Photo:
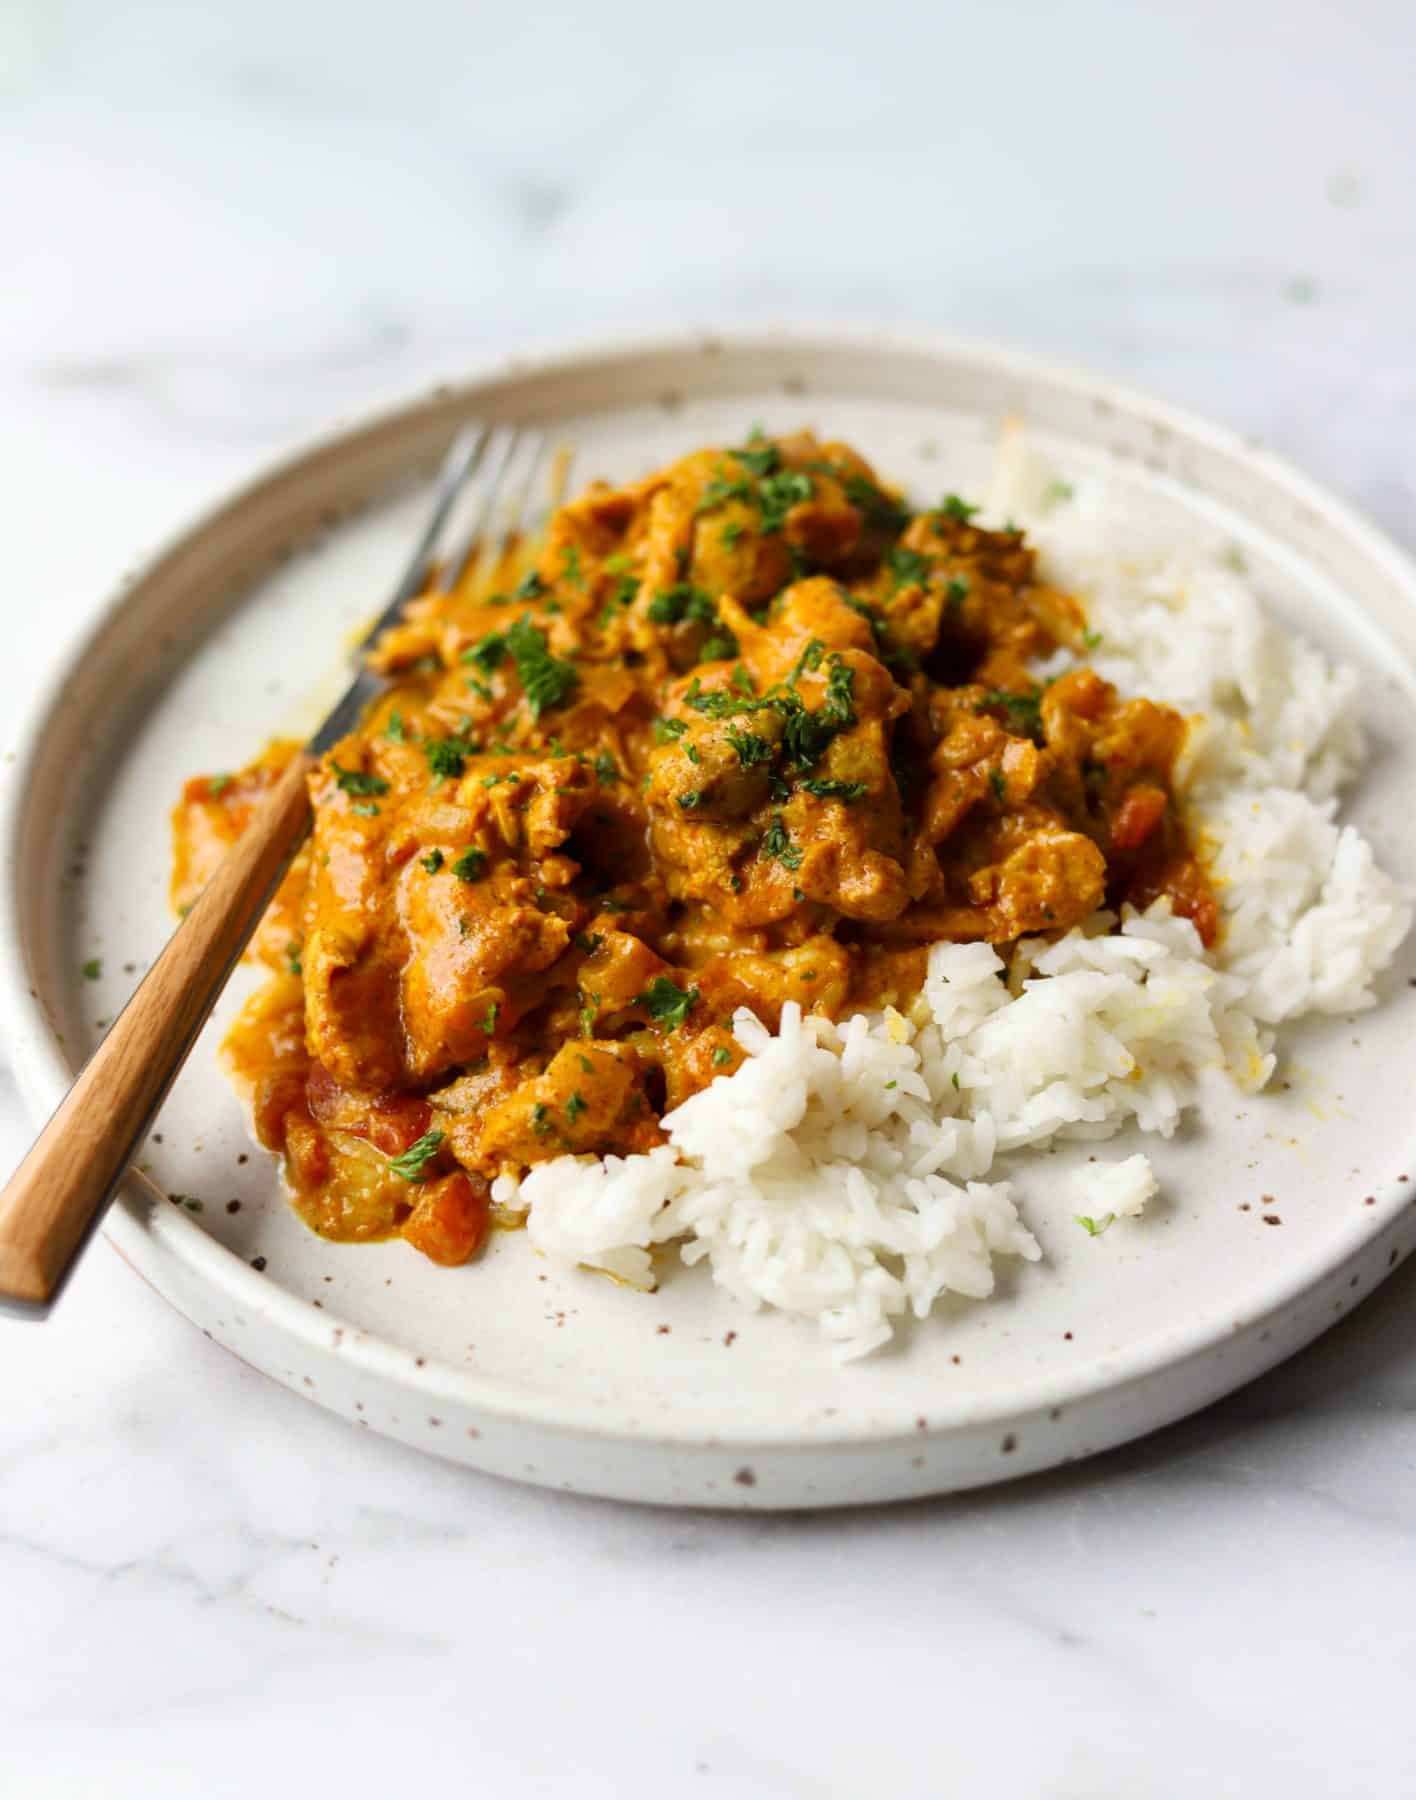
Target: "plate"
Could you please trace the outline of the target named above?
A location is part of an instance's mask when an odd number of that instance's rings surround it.
[[[1073,1459],[1173,1420],[1233,1388],[1312,1339],[1380,1281],[1411,1243],[1413,959],[1408,945],[1375,1011],[1292,1031],[1276,1090],[1201,1119],[1154,1155],[1167,1200],[1146,1222],[1088,1239],[1057,1195],[1073,1148],[1036,1166],[1024,1202],[1046,1259],[1008,1271],[990,1303],[950,1303],[866,1362],[838,1367],[806,1325],[740,1309],[698,1270],[675,1270],[650,1297],[543,1263],[520,1234],[501,1235],[473,1266],[440,1271],[400,1244],[342,1248],[310,1236],[291,1214],[215,1060],[219,1037],[253,977],[241,974],[196,1049],[105,1229],[137,1272],[206,1332],[279,1382],[358,1423],[467,1465],[578,1491],[670,1504],[785,1507],[904,1498],[976,1485]],[[455,426],[466,418],[550,423],[577,448],[576,479],[632,477],[697,444],[810,423],[859,445],[886,474],[921,494],[979,489],[1003,418],[1023,416],[1043,449],[1069,470],[1105,469],[1182,533],[1233,543],[1283,618],[1366,671],[1373,760],[1349,811],[1399,880],[1416,878],[1416,842],[1403,826],[1415,780],[1416,570],[1367,523],[1256,446],[1098,379],[976,344],[831,331],[642,340],[500,367],[385,412],[301,450],[194,523],[129,580],[22,729],[3,778],[0,1010],[18,1077],[36,1121],[48,1112],[167,934],[168,814],[183,775],[241,764],[272,734],[309,728],[340,687],[343,648],[391,587],[425,504],[427,476]]]

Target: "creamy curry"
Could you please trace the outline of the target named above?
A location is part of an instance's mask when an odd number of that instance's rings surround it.
[[[934,940],[1009,941],[1064,931],[1104,903],[1144,905],[1163,894],[1212,942],[1216,906],[1175,804],[1172,776],[1187,726],[1172,709],[1118,692],[1083,665],[1043,685],[1029,671],[1059,645],[1084,654],[1091,642],[1078,603],[1041,583],[1021,532],[983,529],[959,497],[914,514],[846,444],[754,435],[738,449],[700,451],[624,489],[598,485],[556,511],[535,551],[502,559],[497,592],[484,577],[420,597],[374,653],[389,690],[310,780],[315,826],[252,945],[273,973],[229,1035],[227,1057],[252,1101],[260,1141],[283,1154],[296,1206],[313,1229],[340,1240],[402,1236],[439,1263],[463,1262],[486,1236],[493,1178],[567,1152],[628,1154],[662,1142],[661,1115],[740,1061],[730,1022],[740,1006],[775,1024],[786,1001],[827,1014],[912,1001]],[[244,772],[189,781],[176,811],[175,902],[188,905],[291,752],[278,744]]]

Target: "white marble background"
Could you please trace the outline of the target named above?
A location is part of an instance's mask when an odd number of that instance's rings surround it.
[[[1283,447],[1416,547],[1415,22],[1410,0],[1126,0],[597,6],[7,0],[0,11],[0,473],[3,478],[5,695],[20,699],[131,557],[290,437],[503,346],[630,324],[812,315],[911,321],[1014,340],[1129,376]],[[1394,1795],[1413,1792],[1412,1683],[1416,1673],[1416,1269],[1409,1267],[1306,1356],[1197,1420],[1077,1470],[958,1500],[822,1519],[674,1516],[549,1496],[447,1469],[345,1428],[217,1352],[98,1248],[49,1326],[0,1326],[0,1794],[10,1798],[470,1794],[1101,1797]],[[13,1159],[26,1132],[5,1086],[0,1149]]]

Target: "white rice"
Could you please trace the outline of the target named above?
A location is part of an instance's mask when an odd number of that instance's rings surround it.
[[[1357,677],[1273,623],[1231,557],[1155,537],[1104,484],[1080,485],[1059,503],[1055,473],[1017,436],[1005,440],[988,509],[1026,524],[1049,580],[1083,597],[1090,629],[1101,636],[1088,660],[1123,691],[1164,700],[1196,718],[1181,770],[1192,824],[1208,837],[1224,924],[1220,954],[1206,955],[1192,926],[1160,903],[1143,916],[1099,915],[1055,942],[1024,942],[1008,970],[989,946],[938,944],[930,953],[927,982],[908,1019],[892,1012],[832,1024],[788,1006],[775,1035],[745,1010],[733,1021],[745,1062],[664,1118],[668,1145],[631,1158],[559,1158],[494,1187],[499,1204],[527,1208],[530,1241],[544,1254],[653,1286],[655,1246],[674,1244],[740,1301],[813,1318],[840,1356],[860,1356],[885,1342],[902,1313],[923,1318],[945,1292],[981,1299],[993,1292],[995,1256],[1040,1257],[997,1161],[1063,1138],[1105,1140],[1127,1124],[1168,1138],[1212,1071],[1255,1091],[1274,1070],[1272,1027],[1308,1012],[1350,1013],[1374,1004],[1372,982],[1408,931],[1412,909],[1355,829],[1336,823],[1337,796],[1363,760]],[[1138,1215],[1158,1186],[1146,1157],[1089,1166],[1076,1195],[1094,1229]]]

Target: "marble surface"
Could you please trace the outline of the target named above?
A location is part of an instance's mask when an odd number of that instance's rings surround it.
[[[1416,37],[1407,0],[949,5],[512,8],[407,0],[398,8],[12,0],[0,13],[0,469],[6,497],[5,699],[19,705],[124,565],[208,497],[302,432],[507,346],[632,325],[798,316],[881,318],[1010,339],[1132,378],[1281,447],[1416,547],[1416,336],[1412,331]],[[659,1795],[1343,1796],[1411,1792],[1416,1554],[1416,1270],[1409,1266],[1309,1353],[1202,1417],[1079,1469],[964,1498],[829,1518],[678,1516],[549,1496],[441,1467],[345,1427],[218,1353],[99,1246],[46,1328],[0,1325],[0,1793],[30,1798],[412,1793]],[[27,1131],[9,1085],[0,1090],[0,1151],[15,1158]]]

